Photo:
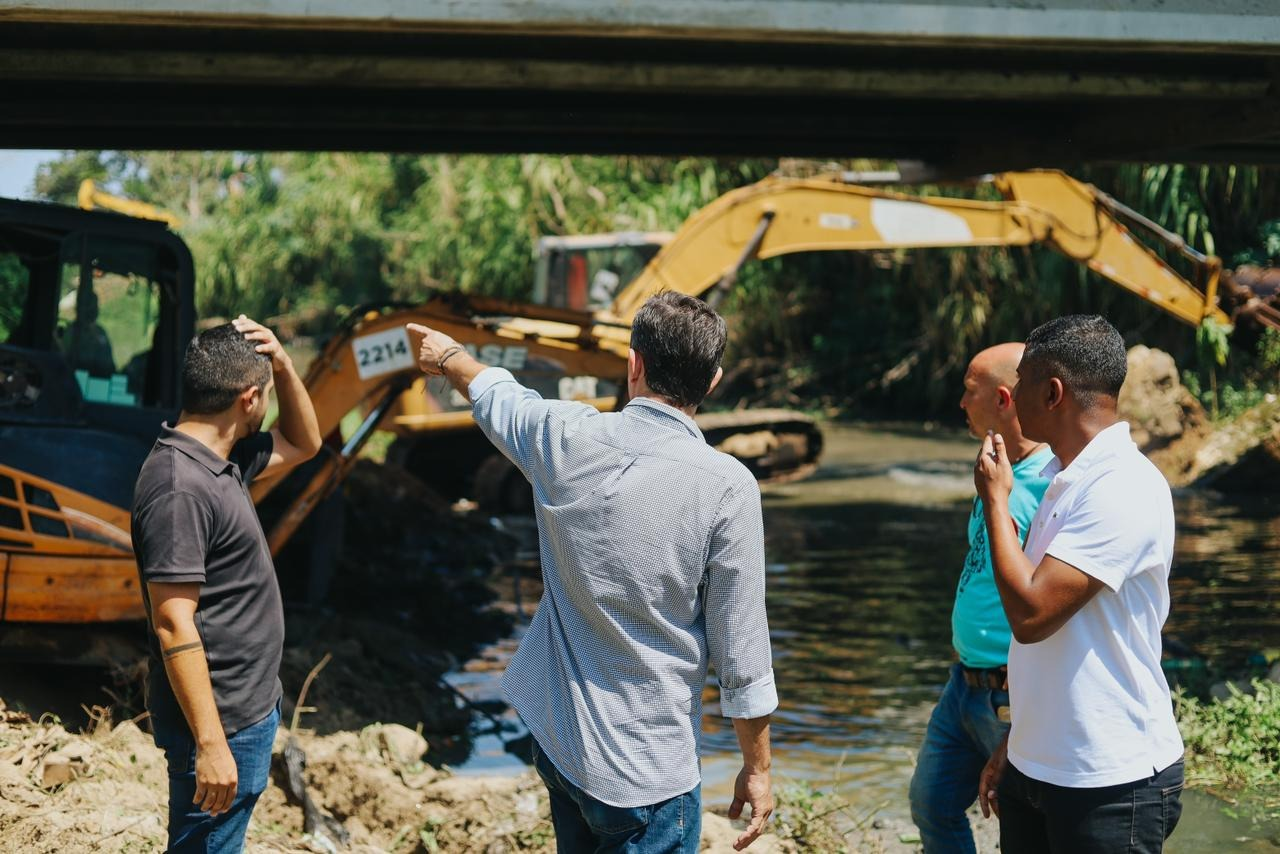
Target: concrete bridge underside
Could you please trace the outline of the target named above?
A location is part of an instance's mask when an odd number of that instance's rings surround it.
[[[861,0],[650,0],[643,2],[476,0],[73,0],[0,2],[0,147],[605,152],[919,159],[953,175],[1027,166],[1138,159],[1280,163],[1280,0],[932,0],[928,2]]]

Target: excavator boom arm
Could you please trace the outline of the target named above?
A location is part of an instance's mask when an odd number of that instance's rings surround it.
[[[383,419],[393,401],[421,375],[404,326],[409,322],[423,323],[469,345],[482,360],[514,369],[545,371],[556,374],[622,377],[626,362],[613,353],[598,349],[584,333],[589,317],[576,318],[567,312],[552,313],[553,320],[527,320],[542,330],[516,333],[505,327],[505,317],[486,313],[511,308],[507,304],[481,300],[471,301],[437,298],[415,307],[386,311],[372,310],[331,338],[303,377],[314,406],[322,435],[334,435],[347,412],[363,407],[372,409],[371,421],[361,428],[365,435]],[[278,553],[315,505],[337,486],[354,461],[360,442],[348,443],[339,451],[330,448],[306,486],[295,496],[268,536],[273,555]],[[279,479],[256,481],[251,492],[257,503],[277,486]]]
[[[986,201],[934,196],[915,196],[844,183],[836,178],[795,179],[771,178],[726,194],[697,212],[598,319],[625,328],[646,299],[664,289],[702,296],[727,272],[735,269],[754,236],[760,240],[753,256],[762,258],[807,251],[1047,245],[1194,326],[1208,316],[1225,323],[1228,318],[1203,292],[1177,273],[1114,215],[1115,204],[1097,190],[1055,170],[1000,174],[991,179],[1006,200]],[[1203,258],[1205,286],[1211,286],[1217,259]],[[601,338],[619,340],[623,330],[600,330]],[[757,232],[768,218],[762,237]]]
[[[77,205],[84,210],[104,209],[136,218],[163,222],[173,229],[181,227],[181,221],[176,215],[150,204],[118,196],[99,189],[93,179],[84,179],[80,184],[77,195]]]

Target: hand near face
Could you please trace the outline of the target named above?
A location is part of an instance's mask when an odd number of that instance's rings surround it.
[[[989,431],[983,440],[982,447],[975,463],[974,480],[977,491],[984,503],[989,504],[1008,500],[1013,484],[1012,466],[1008,456],[1003,437],[999,434]]]

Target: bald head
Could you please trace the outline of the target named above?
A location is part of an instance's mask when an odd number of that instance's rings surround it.
[[[1012,398],[1012,390],[1017,383],[1017,371],[1024,349],[1023,343],[1009,342],[985,349],[972,357],[964,378],[964,394],[959,404],[966,414],[969,430],[975,436],[983,436],[989,429],[999,432],[1008,440],[1021,437]]]
[[[1017,370],[1026,346],[1020,342],[1010,342],[996,345],[981,351],[973,357],[970,363],[970,370],[992,381],[997,385],[1002,385],[1012,388],[1017,383]]]

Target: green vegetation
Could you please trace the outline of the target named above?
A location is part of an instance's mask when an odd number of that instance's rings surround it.
[[[87,152],[70,153],[42,168],[36,187],[45,198],[71,202],[80,179],[94,177],[116,192],[174,210],[196,258],[200,316],[248,314],[290,325],[304,334],[322,334],[346,310],[365,301],[420,300],[435,288],[523,298],[531,292],[535,241],[541,235],[627,229],[674,229],[695,210],[723,193],[780,169],[792,175],[813,165],[773,160],[730,161],[625,157],[485,156],[207,152]],[[1132,295],[1103,283],[1081,266],[1044,249],[987,249],[818,254],[780,258],[747,266],[726,306],[735,332],[721,405],[743,400],[913,417],[952,413],[958,380],[972,351],[998,341],[1023,338],[1033,326],[1066,311],[1105,313],[1129,338],[1171,351],[1193,374],[1205,398],[1226,408],[1273,387],[1276,371],[1251,377],[1248,359],[1231,358],[1219,365],[1190,331]],[[1232,264],[1280,256],[1280,169],[1127,165],[1074,172],[1182,235],[1197,249],[1217,253]]]
[[[117,275],[107,275],[95,283],[95,290],[99,297],[99,314],[97,322],[105,331],[112,347],[114,365],[121,371],[136,356],[149,351],[159,313],[159,295],[151,283],[140,277],[126,280]]]
[[[910,845],[919,843],[919,835],[909,823],[896,821],[882,822],[876,819],[888,805],[887,801],[869,806],[856,807],[838,793],[838,784],[830,791],[815,788],[806,782],[788,780],[776,785],[774,789],[776,804],[768,829],[792,849],[800,852],[819,851],[834,854],[876,854],[895,842]]]
[[[29,276],[27,270],[21,263],[16,256],[11,253],[0,252],[0,341],[5,340],[21,318],[26,297]]]
[[[803,782],[788,782],[775,788],[776,805],[770,828],[779,838],[790,841],[801,851],[846,852],[850,850],[845,835],[837,827],[841,816],[849,814],[850,806],[838,796],[820,791]]]
[[[1280,684],[1264,679],[1254,679],[1251,693],[1244,693],[1228,682],[1229,696],[1224,699],[1204,701],[1180,692],[1174,696],[1179,724],[1187,749],[1187,785],[1206,787],[1253,788],[1276,788],[1280,783]]]
[[[1267,329],[1263,331],[1251,348],[1253,352],[1228,360],[1225,353],[1220,357],[1212,354],[1220,351],[1224,345],[1216,343],[1204,344],[1202,335],[1200,346],[1208,351],[1198,362],[1200,369],[1183,371],[1182,382],[1201,402],[1216,421],[1223,422],[1233,421],[1243,413],[1275,397],[1280,390],[1280,330]]]

